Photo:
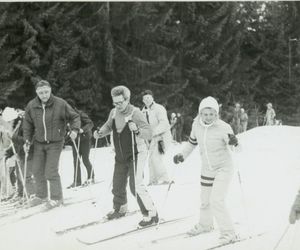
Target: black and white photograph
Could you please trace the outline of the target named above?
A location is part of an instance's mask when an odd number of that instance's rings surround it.
[[[300,1],[47,1],[0,1],[0,249],[6,250],[189,250],[300,250]]]

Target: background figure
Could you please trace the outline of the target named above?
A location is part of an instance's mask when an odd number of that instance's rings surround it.
[[[9,168],[6,164],[6,151],[10,146],[11,143],[12,125],[8,123],[2,119],[2,116],[0,116],[0,200],[7,199],[13,196],[14,191],[13,188],[12,184],[10,180],[10,172]]]
[[[142,111],[151,127],[152,131],[152,138],[150,142],[149,149],[149,185],[167,184],[169,181],[167,169],[164,163],[164,156],[172,141],[172,136],[170,130],[170,126],[168,118],[166,109],[161,105],[155,102],[154,100],[152,91],[146,89],[142,94],[143,102],[145,106]]]
[[[298,220],[300,219],[300,190],[299,190],[297,195],[296,196],[295,200],[291,208],[291,209],[289,217],[289,221],[292,225],[293,224]]]
[[[264,119],[264,123],[266,126],[270,126],[275,125],[275,119],[276,115],[275,111],[272,106],[272,103],[268,103],[267,106],[266,114],[265,115]]]
[[[172,113],[171,115],[170,124],[171,128],[171,132],[173,140],[173,141],[177,141],[177,134],[176,129],[177,129],[176,125],[177,121],[177,117],[175,113]]]
[[[240,129],[240,121],[241,111],[241,107],[239,103],[237,103],[236,102],[235,107],[233,111],[233,116],[230,126],[231,124],[231,126],[233,130],[234,134],[238,134]]]
[[[240,133],[245,132],[247,130],[248,120],[248,116],[244,109],[242,108],[241,107],[240,123]]]
[[[80,157],[82,157],[83,164],[85,165],[87,172],[87,180],[82,184],[85,186],[91,183],[94,183],[94,174],[92,165],[89,158],[90,150],[91,147],[92,129],[94,125],[92,121],[86,113],[76,108],[75,104],[72,100],[68,100],[68,102],[75,111],[80,116],[81,126],[79,131],[79,135],[75,141],[76,147],[78,147],[78,141],[79,137],[80,139],[79,148],[78,148],[79,154],[79,159],[77,155],[77,151],[75,148],[74,143],[72,143],[73,160],[74,170],[74,176],[73,183],[67,188],[71,188],[82,185],[81,174],[81,170]],[[77,165],[77,171],[75,170]]]
[[[177,142],[181,143],[182,141],[182,133],[184,124],[184,120],[182,115],[179,113],[177,113],[177,121],[175,127],[176,125],[176,136]]]
[[[30,206],[35,206],[47,202],[46,205],[49,209],[59,206],[63,203],[63,195],[61,181],[59,171],[59,160],[63,147],[67,124],[69,121],[71,129],[72,129],[69,136],[74,141],[80,128],[80,117],[65,100],[55,96],[51,93],[51,85],[46,81],[41,79],[35,86],[37,96],[29,102],[26,108],[23,126],[24,140],[25,140],[24,149],[25,153],[29,151],[31,144],[34,144],[33,161],[33,169],[36,186],[36,197],[30,201]],[[48,191],[50,196],[50,200],[48,200]],[[48,189],[47,180],[49,183],[49,191]]]
[[[13,131],[12,136],[12,144],[15,150],[16,155],[14,155],[14,151],[12,147],[8,150],[7,149],[6,155],[7,159],[12,159],[14,156],[14,161],[15,171],[17,178],[17,192],[16,199],[22,199],[24,192],[24,185],[23,181],[22,176],[24,177],[25,171],[24,167],[25,165],[25,154],[23,148],[24,139],[23,138],[23,131],[22,127],[24,115],[24,112],[21,110],[18,111],[12,108],[5,108],[3,112],[3,118],[7,121],[12,124]],[[32,169],[33,147],[31,147],[28,156],[27,161],[26,178],[25,176],[26,182],[26,189],[28,196],[33,195],[35,192],[33,174]]]

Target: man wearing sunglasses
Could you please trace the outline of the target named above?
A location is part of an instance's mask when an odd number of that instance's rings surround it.
[[[147,156],[147,151],[146,140],[152,139],[152,134],[150,126],[141,111],[130,103],[130,90],[124,86],[116,86],[111,91],[112,100],[115,107],[112,109],[106,122],[100,129],[94,132],[95,139],[104,137],[112,132],[115,151],[115,165],[113,177],[113,206],[114,210],[107,215],[108,220],[116,219],[126,215],[127,209],[127,200],[126,189],[128,178],[131,192],[136,198],[141,211],[143,215],[143,220],[139,222],[139,226],[143,227],[158,223],[158,215],[151,198],[143,182],[143,176],[144,168]]]

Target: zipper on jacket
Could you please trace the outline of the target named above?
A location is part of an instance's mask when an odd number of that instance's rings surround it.
[[[208,156],[207,145],[207,132],[208,128],[206,127],[205,127],[203,139],[204,150],[206,158],[207,158],[208,166],[209,169],[212,170],[211,164]]]
[[[45,115],[46,111],[45,110],[45,106],[46,105],[42,104],[43,112],[43,119],[42,117],[44,130],[45,131],[44,136],[45,141],[47,141],[47,132],[45,118],[46,113]]]
[[[120,137],[120,133],[116,133],[118,134],[118,139],[120,151],[121,154],[123,159],[124,159],[124,157],[121,145]]]

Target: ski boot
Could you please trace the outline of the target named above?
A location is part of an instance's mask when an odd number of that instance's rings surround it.
[[[124,217],[126,215],[127,211],[127,204],[122,205],[119,209],[115,209],[107,214],[106,217],[109,220],[117,219],[121,217]]]
[[[49,200],[46,204],[46,208],[49,209],[50,209],[61,206],[62,204],[63,206],[63,200],[61,199],[59,200]]]
[[[189,236],[194,236],[205,233],[211,232],[213,229],[213,227],[211,226],[203,226],[202,224],[198,223],[194,226],[194,227],[190,229],[187,233]]]
[[[139,222],[138,227],[141,228],[151,226],[151,225],[155,225],[159,222],[159,218],[157,212],[156,215],[152,216],[144,216],[142,220]]]
[[[232,243],[238,240],[239,237],[233,232],[231,231],[229,232],[222,232],[219,238],[219,240],[220,244],[224,244],[224,245]]]

